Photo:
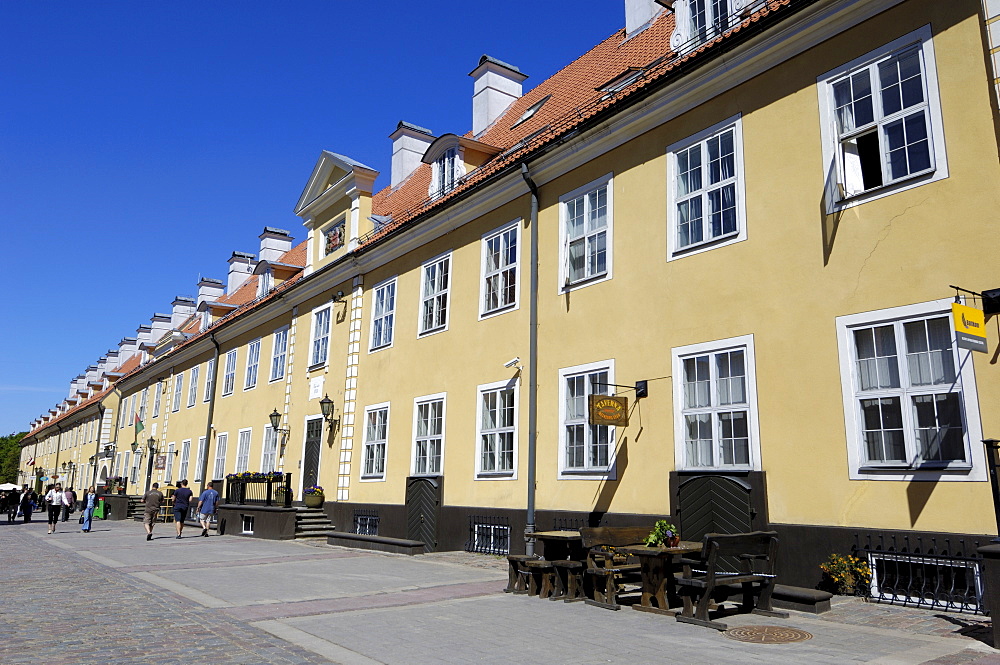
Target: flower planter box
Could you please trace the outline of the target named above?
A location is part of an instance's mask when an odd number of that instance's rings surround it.
[[[317,508],[322,506],[324,502],[324,496],[319,494],[306,494],[303,498],[304,503],[306,507],[313,508]]]

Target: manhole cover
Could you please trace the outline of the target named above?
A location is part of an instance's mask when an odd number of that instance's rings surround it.
[[[812,634],[798,629],[780,626],[757,625],[737,627],[728,630],[723,633],[731,639],[746,642],[769,644],[789,643],[807,640],[812,638]]]

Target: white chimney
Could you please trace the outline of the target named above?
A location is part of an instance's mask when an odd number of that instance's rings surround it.
[[[528,77],[516,67],[486,55],[482,55],[478,65],[469,75],[474,78],[473,113],[473,135],[478,136],[492,125],[494,121],[502,115],[512,103],[522,96],[522,82]]]
[[[170,316],[170,328],[177,329],[191,316],[196,312],[197,305],[194,300],[188,297],[178,296],[172,302],[172,312]]]
[[[249,277],[252,276],[256,264],[255,255],[251,253],[234,251],[231,257],[228,261],[229,265],[229,269],[227,287],[227,293],[231,295],[246,282]]]
[[[648,24],[663,8],[659,3],[654,0],[625,0],[625,19],[626,37],[630,37]]]
[[[132,337],[122,338],[119,344],[118,362],[117,369],[124,365],[135,353],[138,347],[138,342],[137,338]]]
[[[422,157],[435,138],[430,130],[400,120],[396,130],[388,136],[393,141],[392,148],[391,175],[391,187],[394,188],[402,182],[420,166]]]
[[[259,236],[260,242],[259,261],[275,262],[279,260],[282,256],[292,248],[293,239],[288,231],[272,227],[265,227],[263,233]]]
[[[210,278],[201,278],[198,284],[198,291],[196,307],[201,305],[204,302],[213,302],[222,297],[226,293],[225,288],[221,280]]]

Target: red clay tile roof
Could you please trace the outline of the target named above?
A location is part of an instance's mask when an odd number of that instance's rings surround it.
[[[22,438],[22,442],[51,426],[68,418],[90,406],[104,397],[107,393],[111,391],[110,387],[100,392],[96,393],[68,411],[53,420],[43,423],[31,430]]]
[[[431,165],[423,164],[395,190],[388,187],[373,196],[373,214],[392,216],[392,222],[362,239],[362,246],[381,239],[420,215],[443,204],[506,167],[516,164],[529,154],[579,126],[605,109],[623,102],[644,88],[676,71],[679,65],[691,61],[759,21],[792,4],[793,0],[759,0],[751,7],[754,11],[740,23],[719,36],[686,53],[676,54],[668,44],[675,25],[673,12],[664,11],[643,31],[625,41],[625,29],[619,30],[516,101],[478,140],[502,148],[501,153],[465,176],[450,193],[432,200],[427,195]],[[631,68],[640,68],[645,70],[637,80],[619,91],[608,93],[595,89],[625,74]],[[530,119],[516,125],[526,109],[548,95],[552,95]]]

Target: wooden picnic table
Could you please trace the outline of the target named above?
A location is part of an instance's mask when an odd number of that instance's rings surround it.
[[[671,606],[678,608],[682,601],[677,593],[674,575],[682,555],[703,551],[701,542],[681,541],[677,547],[641,546],[628,546],[615,548],[621,553],[633,556],[640,562],[641,586],[641,603],[632,607],[637,610],[670,615],[675,615],[678,610],[670,610]]]
[[[552,531],[533,532],[532,536],[544,544],[544,550],[545,558],[550,561],[565,560],[583,561],[586,557],[586,552],[583,546],[580,532],[571,530],[556,530]]]

